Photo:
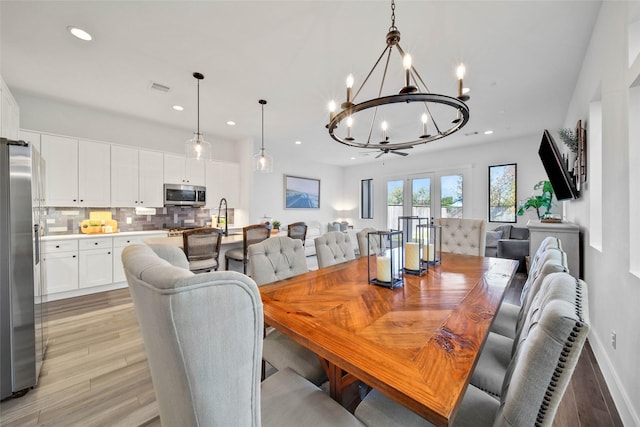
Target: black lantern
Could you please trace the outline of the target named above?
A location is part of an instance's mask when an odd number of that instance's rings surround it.
[[[423,244],[423,249],[422,256],[423,264],[430,265],[432,266],[441,264],[441,234],[442,226],[434,224],[433,219],[427,224],[422,224],[418,226],[419,231],[418,233],[421,237]]]
[[[392,289],[403,286],[404,282],[403,269],[404,261],[403,240],[401,231],[374,231],[367,234],[368,252],[368,283]]]
[[[422,221],[428,222],[428,218],[423,218],[416,216],[402,216],[398,218],[398,229],[402,232],[402,236],[404,244],[404,262],[403,267],[405,273],[420,276],[427,272],[427,264],[422,262],[424,258],[424,244],[423,233],[419,232],[421,229]]]

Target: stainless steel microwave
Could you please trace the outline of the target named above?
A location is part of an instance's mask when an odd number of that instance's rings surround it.
[[[164,184],[164,206],[186,206],[201,207],[206,205],[206,187],[201,186],[174,184]]]

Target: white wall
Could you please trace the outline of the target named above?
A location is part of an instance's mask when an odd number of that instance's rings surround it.
[[[539,134],[531,135],[512,140],[488,142],[464,146],[447,146],[447,139],[440,141],[443,149],[435,149],[423,154],[412,153],[407,157],[395,159],[389,156],[383,156],[375,163],[347,168],[344,175],[345,199],[353,201],[353,210],[349,216],[354,219],[359,229],[366,226],[381,229],[386,228],[384,214],[386,208],[385,201],[385,181],[391,177],[404,177],[413,174],[443,171],[461,168],[470,169],[470,176],[466,176],[463,184],[465,213],[465,217],[484,219],[488,221],[488,166],[510,163],[517,163],[517,200],[527,199],[533,192],[533,186],[538,182],[547,178],[537,153],[542,135],[542,128]],[[374,220],[359,220],[359,192],[360,180],[374,178]],[[535,212],[531,211],[517,218],[519,226],[525,226],[528,220],[536,218]],[[561,212],[561,205],[556,202],[553,212]],[[487,223],[489,229],[495,228],[500,223]]]
[[[565,121],[567,126],[574,126],[578,119],[586,120],[589,116],[589,102],[601,100],[602,110],[602,195],[590,194],[589,181],[584,188],[580,199],[567,204],[567,218],[580,225],[584,233],[583,257],[584,275],[589,291],[591,325],[590,342],[625,425],[640,425],[640,365],[637,360],[640,349],[640,334],[637,329],[640,322],[640,279],[629,273],[629,241],[640,236],[629,236],[629,224],[639,218],[630,218],[628,194],[640,195],[638,188],[629,190],[629,182],[628,91],[630,79],[627,26],[638,9],[639,2],[603,2],[600,12]],[[602,199],[602,251],[589,247],[590,203]],[[610,342],[611,330],[617,333],[617,349],[613,348]],[[600,186],[593,185],[592,191]]]
[[[343,168],[296,157],[290,148],[282,147],[280,148],[266,145],[267,152],[274,157],[274,173],[264,174],[253,171],[253,165],[250,160],[249,172],[253,178],[249,208],[251,222],[256,222],[265,215],[281,222],[283,226],[290,223],[300,221],[319,221],[323,226],[325,232],[327,223],[338,219],[338,211],[342,210],[345,202],[343,198],[344,172]],[[284,209],[284,174],[302,177],[320,179],[320,209]],[[250,158],[260,149],[260,140],[255,140]]]
[[[37,131],[139,147],[180,154],[184,154],[184,143],[193,136],[193,130],[176,128],[164,125],[160,123],[108,111],[93,109],[83,106],[43,97],[22,91],[16,90],[14,95],[21,110],[20,122],[21,128]],[[235,162],[239,160],[235,142],[220,139],[210,135],[205,135],[205,139],[212,143],[215,159]]]

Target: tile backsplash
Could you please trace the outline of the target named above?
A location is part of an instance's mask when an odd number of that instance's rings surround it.
[[[45,235],[79,234],[81,221],[89,218],[91,211],[111,212],[112,218],[118,222],[119,232],[136,231],[159,230],[178,227],[211,226],[211,214],[217,214],[217,209],[212,210],[203,208],[177,207],[153,208],[156,215],[137,215],[135,208],[75,208],[47,207],[43,209],[42,221],[45,226]],[[228,211],[228,223],[234,224],[234,211],[231,207]],[[131,218],[131,224],[127,224],[127,218]]]

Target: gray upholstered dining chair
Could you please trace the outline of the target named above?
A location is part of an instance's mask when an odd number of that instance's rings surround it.
[[[584,282],[564,273],[559,273],[563,278],[536,296],[535,309],[531,310],[523,326],[523,334],[505,375],[499,400],[473,385],[468,386],[455,419],[452,425],[457,427],[510,426],[551,426],[559,405],[577,363],[589,330],[587,287]],[[355,412],[356,416],[368,426],[428,426],[433,425],[408,409],[374,390],[360,403]]]
[[[368,238],[368,233],[378,231],[373,228],[368,227],[364,228],[356,233],[357,242],[359,250],[360,257],[366,256],[370,253],[372,254],[376,253],[380,247],[380,239],[378,235],[374,235]]]
[[[300,240],[278,235],[249,247],[248,255],[251,268],[251,276],[259,286],[302,274],[308,271],[304,249]],[[326,374],[316,354],[291,339],[277,330],[271,330],[265,337],[263,351],[263,359],[279,371],[289,368],[313,383],[319,385],[326,380]]]
[[[319,269],[355,259],[355,253],[353,245],[348,234],[338,231],[330,231],[314,239],[318,264]]]
[[[287,236],[293,239],[299,239],[302,241],[302,245],[304,248],[308,228],[305,222],[296,222],[288,225],[287,230]]]
[[[220,271],[195,275],[185,268],[186,257],[178,247],[152,248],[145,245],[132,245],[123,250],[122,259],[145,347],[157,400],[161,423],[165,426],[221,426],[236,425],[249,426],[362,426],[359,421],[324,392],[289,369],[277,372],[261,383],[260,378],[263,338],[263,307],[257,285],[251,278],[238,272]]]
[[[247,274],[248,252],[248,247],[253,244],[263,241],[270,237],[271,232],[271,228],[264,224],[256,224],[243,227],[243,246],[240,248],[232,249],[225,252],[225,270],[229,270],[229,261],[231,260],[243,263],[243,273]]]
[[[486,236],[485,225],[485,220],[481,219],[443,218],[436,218],[433,223],[441,226],[442,251],[452,253],[481,256],[485,255]]]
[[[183,249],[189,263],[189,270],[196,272],[206,272],[218,270],[220,248],[223,230],[216,228],[204,227],[184,231],[182,235],[183,239]]]
[[[533,297],[537,291],[530,293],[529,288],[540,277],[555,272],[569,272],[566,254],[561,249],[550,247],[544,249],[535,255],[527,279],[524,284],[521,292],[519,305],[506,302],[502,302],[492,324],[491,331],[510,338],[515,338],[516,327],[518,320],[522,315],[523,306],[527,306],[526,301]]]

